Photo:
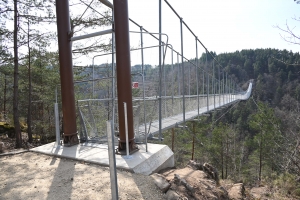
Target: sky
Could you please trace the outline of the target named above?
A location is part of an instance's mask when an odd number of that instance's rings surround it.
[[[253,48],[275,48],[299,51],[299,46],[290,45],[281,39],[279,30],[273,27],[276,26],[285,27],[286,22],[293,27],[298,26],[298,32],[300,32],[300,22],[296,23],[292,18],[296,16],[300,18],[300,5],[291,0],[253,0],[249,1],[237,0],[215,0],[211,1],[201,0],[184,0],[184,4],[182,0],[168,0],[171,5],[204,44],[209,48],[219,53],[224,52],[231,52],[237,50]],[[158,31],[158,0],[128,0],[129,8],[129,17],[145,27],[148,30]],[[164,1],[162,0],[162,29],[164,33],[170,30],[179,32],[180,28],[179,20],[170,10]]]
[[[265,48],[287,49],[288,51],[299,52],[300,45],[290,44],[282,39],[280,34],[285,35],[283,31],[279,30],[276,26],[282,27],[284,30],[287,23],[292,30],[300,37],[300,5],[293,0],[198,0],[168,0],[169,3],[183,19],[184,21],[209,51],[213,51],[218,54],[228,52],[234,52],[238,50],[248,49]],[[155,33],[159,33],[159,0],[128,0],[129,17],[148,31]],[[162,32],[168,35],[168,44],[172,45],[176,51],[181,52],[180,21],[166,3],[165,0],[161,0],[162,4]],[[196,48],[195,37],[188,31],[186,27],[183,27],[183,35],[184,47],[183,45],[184,56],[189,59],[196,57]],[[145,64],[158,65],[158,47],[144,50],[144,56]],[[141,36],[137,33],[130,33],[130,40],[131,48],[139,48],[141,44]],[[147,34],[143,34],[143,42],[144,47],[158,45],[158,41]],[[132,51],[131,56],[131,65],[141,64],[141,51]],[[111,63],[111,56],[95,57],[95,64],[106,63]],[[91,65],[93,55],[88,58],[73,62],[85,65]],[[171,51],[168,49],[164,63],[170,64],[172,62]],[[130,31],[141,31],[138,27],[129,21]],[[204,50],[198,42],[198,56],[200,57]],[[93,32],[112,28],[110,27],[99,27],[99,30],[93,30]],[[177,56],[173,55],[173,63],[177,62]],[[83,12],[83,7],[78,11],[71,10],[71,12]],[[161,38],[166,43],[166,35]],[[299,21],[292,20],[296,17]],[[112,4],[114,0],[109,0]],[[78,33],[80,35],[85,33]],[[105,37],[111,37],[110,35]]]
[[[288,43],[281,38],[280,34],[284,35],[284,33],[274,26],[278,26],[285,28],[286,22],[292,28],[297,35],[300,35],[300,23],[292,19],[294,17],[300,17],[300,5],[292,0],[230,0],[215,0],[211,1],[205,0],[168,0],[169,3],[183,19],[184,21],[209,51],[215,51],[217,54],[227,52],[233,52],[237,50],[247,49],[266,48],[287,49],[288,51],[299,52],[299,45],[293,45]],[[150,32],[158,32],[159,28],[159,11],[158,6],[159,0],[128,0],[129,12],[129,17]],[[168,42],[173,45],[174,49],[180,52],[180,20],[167,5],[164,0],[162,0],[162,32],[168,34],[169,38]],[[194,58],[196,55],[195,51],[196,47],[194,35],[193,37],[185,27],[183,28],[184,42],[184,53],[187,58]],[[157,63],[157,49],[145,50],[148,58],[145,62]],[[130,42],[132,47],[140,47],[140,35],[135,33],[131,33]],[[147,35],[143,35],[144,46],[149,46],[158,45],[158,42],[152,39]],[[140,54],[134,52],[131,57],[132,64],[139,63]],[[139,28],[130,23],[130,31],[139,31]],[[199,50],[199,54],[205,50],[198,43]],[[167,62],[171,62],[169,53],[166,58]],[[162,40],[166,41],[165,35]],[[176,62],[176,57],[173,61]]]

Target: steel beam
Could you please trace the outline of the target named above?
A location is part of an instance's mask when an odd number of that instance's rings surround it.
[[[126,102],[127,106],[128,127],[129,149],[130,153],[134,152],[137,148],[134,141],[134,130],[133,119],[132,96],[131,74],[130,53],[129,28],[128,7],[128,0],[114,0],[113,3],[114,7],[113,11],[114,15],[115,31],[116,53],[116,66],[118,101],[119,132],[120,130],[119,143],[118,150],[120,154],[126,153],[126,136],[125,129],[124,108],[123,103]]]
[[[99,0],[99,1],[108,7],[112,9],[113,9],[113,5],[107,0]]]
[[[71,41],[75,41],[89,38],[103,35],[112,33],[114,31],[111,29],[106,30],[102,31],[89,34],[79,36],[73,37],[72,36]]]
[[[58,34],[59,56],[60,68],[61,90],[62,102],[63,120],[63,124],[64,144],[70,146],[80,143],[77,136],[76,119],[76,112],[75,101],[73,80],[72,61],[72,57],[70,35],[71,31],[69,11],[69,0],[56,0],[57,27]]]

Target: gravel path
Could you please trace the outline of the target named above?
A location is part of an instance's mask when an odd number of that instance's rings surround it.
[[[0,199],[18,199],[22,200],[33,199],[61,200],[70,199],[75,199],[86,200],[90,199],[97,200],[95,199],[104,200],[111,199],[110,180],[109,168],[93,164],[86,163],[73,160],[48,156],[31,152],[24,153],[8,156],[0,156]],[[157,189],[150,176],[135,174],[121,170],[117,170],[119,195],[119,199],[143,199],[156,200],[165,199],[165,195],[161,191]]]

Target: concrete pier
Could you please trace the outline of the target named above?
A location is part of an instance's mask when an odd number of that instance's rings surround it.
[[[144,144],[138,146],[140,150],[130,155],[129,159],[125,156],[116,154],[116,165],[117,169],[123,169],[137,173],[147,175],[149,175],[162,169],[169,167],[174,167],[174,154],[168,146],[159,144],[154,144],[148,143],[148,152],[146,152],[146,148]],[[108,150],[108,146],[104,144],[86,143],[75,145],[70,147],[66,147],[61,145],[58,145],[54,142],[48,144],[31,149],[30,151],[41,153],[54,156],[66,158],[98,164],[104,166],[109,166]]]

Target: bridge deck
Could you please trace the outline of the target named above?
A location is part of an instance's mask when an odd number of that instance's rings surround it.
[[[243,100],[247,100],[250,96],[252,89],[252,83],[250,83],[248,88],[245,94],[233,95],[232,94],[229,102],[229,95],[225,95],[221,96],[221,100],[224,96],[226,100],[227,98],[227,102],[216,102],[212,104],[207,107],[207,105],[199,108],[199,112],[196,110],[190,111],[185,113],[185,121],[190,121],[201,115],[208,113],[220,108],[225,107],[240,101]],[[180,114],[164,118],[161,121],[161,130],[163,131],[172,128],[176,126],[176,124],[181,124],[184,122],[183,119],[183,113]],[[155,121],[146,124],[147,126],[147,134],[150,139],[152,137],[159,133],[159,120],[155,120]],[[137,139],[141,138],[142,140],[145,136],[145,126],[143,123],[139,128],[139,134],[136,135]]]

